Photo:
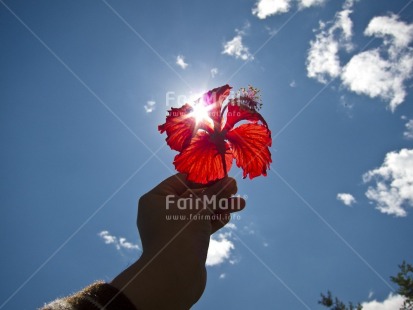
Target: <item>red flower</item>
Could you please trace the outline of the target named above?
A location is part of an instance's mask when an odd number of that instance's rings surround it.
[[[194,182],[204,184],[225,177],[230,169],[234,157],[237,166],[243,168],[243,178],[249,175],[250,179],[261,175],[265,176],[271,162],[271,155],[269,149],[272,143],[271,132],[261,114],[257,112],[261,105],[257,90],[251,86],[247,89],[242,88],[235,98],[231,99],[225,104],[224,102],[230,93],[231,88],[228,84],[207,92],[193,104],[186,104],[179,108],[173,108],[167,112],[166,123],[157,127],[161,133],[166,132],[167,136],[166,140],[171,149],[181,152],[174,158],[174,165],[179,172],[187,174],[187,179]],[[241,121],[244,122],[238,126],[233,127]]]

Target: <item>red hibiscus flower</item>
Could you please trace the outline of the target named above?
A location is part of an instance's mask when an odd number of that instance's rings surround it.
[[[171,149],[181,152],[173,159],[176,170],[187,175],[188,180],[198,183],[205,184],[225,177],[230,169],[234,158],[237,166],[243,169],[243,177],[253,178],[261,175],[265,176],[271,162],[271,155],[269,149],[272,143],[271,132],[261,114],[257,112],[261,106],[258,90],[250,86],[248,89],[242,88],[233,99],[230,99],[225,103],[231,89],[230,85],[225,85],[207,92],[193,104],[185,104],[179,108],[172,108],[168,112],[165,123],[157,127],[161,133],[166,132],[167,136],[166,140]]]

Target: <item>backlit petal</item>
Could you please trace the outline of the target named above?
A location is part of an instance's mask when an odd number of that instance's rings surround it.
[[[175,157],[174,163],[176,170],[187,175],[187,180],[197,183],[205,184],[216,180],[221,179],[225,176],[222,157],[219,153],[215,143],[211,141],[209,134],[203,131],[199,131],[193,139],[188,147]],[[225,156],[226,160],[227,171],[230,171],[233,156],[228,150]]]
[[[224,128],[228,130],[232,129],[237,122],[244,120],[250,121],[255,123],[260,121],[267,127],[268,127],[266,122],[260,113],[246,106],[238,104],[236,101],[231,101],[228,105],[228,111],[226,117],[226,122]]]
[[[272,162],[269,148],[272,142],[271,133],[266,126],[254,123],[244,124],[229,131],[226,136],[231,146],[232,152],[236,160],[237,166],[243,168],[243,175],[244,179],[248,175],[250,179],[261,175],[265,176],[271,162]]]
[[[167,136],[166,140],[168,145],[174,150],[178,151],[182,151],[186,146],[188,146],[194,134],[195,126],[196,126],[194,118],[190,116],[191,111],[192,113],[192,108],[188,103],[179,108],[172,108],[168,112],[165,123],[158,126],[158,130],[162,133],[166,131]]]
[[[207,106],[213,106],[209,109],[209,115],[212,120],[216,123],[221,123],[221,110],[223,101],[227,98],[230,93],[232,87],[230,87],[227,83],[226,85],[213,89],[204,94],[202,98],[204,102]]]

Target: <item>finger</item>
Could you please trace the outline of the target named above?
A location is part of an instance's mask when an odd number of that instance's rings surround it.
[[[222,213],[224,214],[214,215],[216,216],[212,219],[211,220],[211,234],[215,233],[217,231],[226,225],[230,220],[230,214],[228,213]]]
[[[187,181],[189,187],[193,189],[206,188],[211,186],[220,181],[221,180],[216,180],[211,182],[210,182],[206,184],[202,184],[193,182],[191,181]]]
[[[169,195],[177,195],[179,196],[185,192],[190,188],[187,181],[186,180],[186,175],[179,173],[176,174],[171,176],[163,181],[150,191],[149,193],[152,194],[164,196]]]
[[[202,197],[203,193],[206,190],[201,188],[199,189],[194,189],[190,188],[192,189],[187,189],[184,193],[179,196],[181,198],[196,197],[194,198]]]
[[[205,185],[196,183],[190,182],[186,180],[186,174],[178,173],[166,179],[159,184],[148,193],[159,195],[164,195],[173,194],[180,195],[189,189],[206,189],[206,194],[212,195],[214,193],[221,196],[230,196],[236,193],[237,189],[236,183],[234,179],[227,177],[223,179]]]
[[[205,190],[203,194],[203,200],[206,211],[210,213],[214,213],[218,209],[223,209],[228,210],[229,208],[228,203],[228,199],[237,192],[237,186],[236,182],[233,178],[227,177],[221,180],[220,180]]]
[[[220,180],[209,187],[205,189],[204,195],[205,195],[211,198],[211,197],[216,196],[217,199],[228,198],[236,194],[237,190],[237,185],[235,179],[234,179],[230,177],[226,177],[226,178]]]
[[[221,214],[238,212],[244,209],[246,205],[246,200],[241,197],[235,196],[237,197],[232,197],[228,199],[223,200],[223,199],[217,204],[216,205],[213,210],[215,214]]]

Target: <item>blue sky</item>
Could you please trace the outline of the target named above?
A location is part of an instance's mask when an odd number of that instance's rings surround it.
[[[247,208],[212,239],[208,262],[208,283],[203,297],[193,309],[319,309],[319,294],[329,289],[345,300],[365,302],[365,309],[393,309],[400,299],[393,294],[394,286],[389,280],[403,259],[412,262],[413,146],[412,78],[413,74],[413,1],[252,0],[232,1],[0,1],[0,102],[1,172],[0,187],[3,222],[0,228],[1,266],[0,309],[33,309],[57,297],[69,294],[97,279],[110,280],[140,255],[140,243],[135,224],[137,199],[145,192],[174,172],[172,162],[176,153],[169,149],[156,127],[164,121],[167,109],[196,94],[227,83],[237,89],[251,84],[261,89],[264,106],[261,111],[273,132],[272,165],[267,177],[244,181],[240,170],[233,168],[230,174],[238,180],[239,193],[247,198]]]

